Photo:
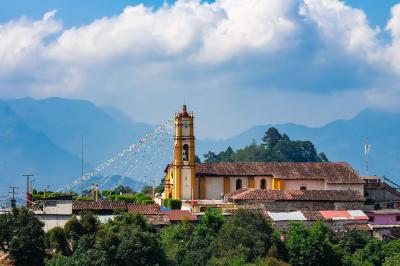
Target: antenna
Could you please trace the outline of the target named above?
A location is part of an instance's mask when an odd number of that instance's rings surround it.
[[[368,159],[368,155],[370,152],[370,148],[371,146],[368,141],[368,137],[367,136],[364,146],[365,162],[365,172],[367,177],[369,174],[369,168]]]

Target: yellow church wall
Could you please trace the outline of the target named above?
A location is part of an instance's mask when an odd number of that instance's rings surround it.
[[[224,195],[229,193],[231,192],[230,187],[230,181],[229,177],[225,177],[223,178],[224,180]]]
[[[283,190],[284,188],[284,184],[283,180],[275,178],[273,178],[272,181],[272,189],[275,190]]]
[[[206,199],[206,180],[204,176],[200,176],[199,179],[199,198],[202,199]]]
[[[270,176],[255,176],[254,179],[255,184],[254,188],[259,189],[260,189],[260,184],[262,179],[265,179],[266,181],[266,189],[272,189],[272,177]]]
[[[253,176],[249,177],[248,178],[248,188],[255,188],[255,180]]]

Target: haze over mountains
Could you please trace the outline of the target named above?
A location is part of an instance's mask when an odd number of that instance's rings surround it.
[[[136,122],[118,109],[111,107],[99,107],[87,101],[53,98],[38,100],[26,98],[13,100],[0,100],[0,193],[5,193],[9,185],[19,185],[21,191],[25,191],[24,180],[20,175],[28,172],[35,174],[35,186],[40,189],[49,185],[54,189],[70,182],[80,176],[81,155],[81,139],[85,141],[85,170],[88,171],[153,130],[155,126]],[[346,121],[335,121],[319,128],[313,128],[292,124],[275,125],[280,131],[288,134],[292,139],[311,140],[319,151],[325,152],[331,161],[347,161],[364,175],[364,156],[363,145],[367,136],[371,144],[370,163],[370,174],[385,175],[399,183],[400,157],[400,114],[371,109],[359,113],[354,119]],[[251,128],[233,138],[221,141],[197,140],[196,153],[201,159],[208,150],[218,152],[230,146],[236,149],[249,144],[254,140],[259,141],[270,125],[259,125]],[[172,154],[163,154],[159,161],[167,162]],[[162,177],[161,165],[157,165],[157,178]]]

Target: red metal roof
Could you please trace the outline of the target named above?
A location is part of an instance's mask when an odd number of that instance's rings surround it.
[[[186,220],[193,221],[197,221],[197,216],[191,213],[190,211],[186,210],[171,210],[169,211],[161,211],[166,215],[167,215],[170,221],[182,221]]]
[[[271,176],[282,179],[303,179],[324,180],[328,183],[337,184],[363,184],[364,182],[362,178],[352,169],[350,165],[344,162],[263,162],[219,162],[215,163],[201,163],[196,165],[196,175],[201,176]]]
[[[367,216],[361,211],[346,211],[348,210],[342,211],[334,210],[332,211],[329,210],[325,211],[320,211],[321,215],[326,219],[337,220],[368,220],[368,216]]]

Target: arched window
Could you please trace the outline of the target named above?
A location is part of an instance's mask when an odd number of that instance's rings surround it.
[[[300,188],[300,190],[306,190],[307,189],[306,185],[301,185]]]
[[[266,180],[265,179],[261,179],[260,182],[260,189],[266,189]]]
[[[188,144],[184,144],[183,146],[182,159],[184,161],[188,161],[189,155],[189,148]]]
[[[241,179],[237,179],[236,182],[236,190],[243,188],[242,187],[242,180]]]

